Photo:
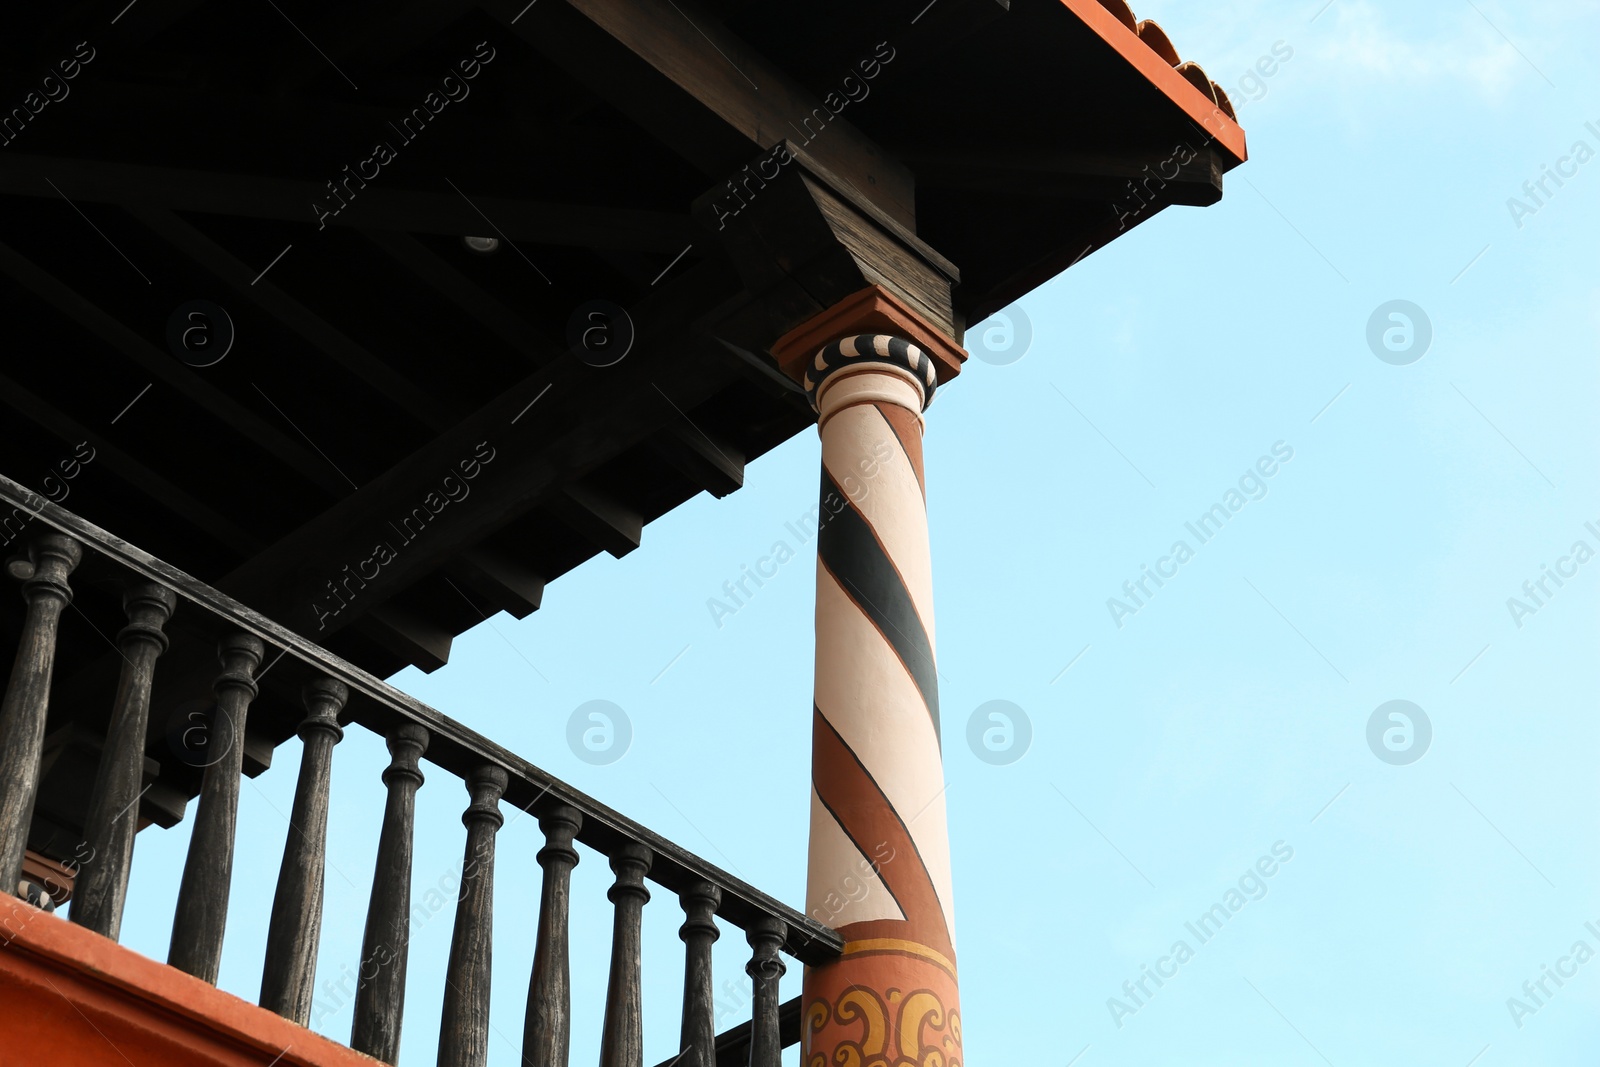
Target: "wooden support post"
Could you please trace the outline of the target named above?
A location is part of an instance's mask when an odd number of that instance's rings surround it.
[[[19,892],[24,856],[40,779],[40,765],[60,616],[72,599],[68,578],[82,558],[82,548],[77,541],[55,532],[37,537],[29,547],[29,558],[11,563],[10,574],[23,580],[22,591],[27,611],[11,676],[0,710],[0,894],[11,895]]]
[[[213,686],[217,704],[205,736],[205,767],[192,834],[181,880],[167,963],[214,985],[218,976],[223,945],[236,839],[237,810],[243,769],[244,738],[248,709],[259,690],[253,675],[265,654],[261,640],[240,630],[224,638],[219,645],[219,659],[224,669]]]
[[[682,1067],[716,1067],[715,1041],[716,1027],[712,964],[712,946],[721,934],[714,917],[721,900],[721,890],[711,882],[701,882],[680,896],[686,918],[678,934],[685,944],[685,968],[680,1047]]]
[[[467,830],[462,883],[448,961],[437,1064],[441,1067],[485,1067],[487,1062],[492,962],[492,922],[495,834],[504,822],[498,804],[509,780],[505,769],[486,763],[473,772],[466,782],[471,801],[462,818]]]
[[[308,714],[298,729],[303,742],[302,760],[290,820],[291,824],[273,904],[269,926],[260,1000],[260,1005],[305,1027],[309,1024],[323,904],[332,750],[344,734],[337,718],[349,695],[345,684],[330,678],[321,678],[307,685],[303,697]]]
[[[162,628],[176,607],[176,594],[157,583],[139,583],[126,590],[122,602],[129,624],[118,633],[117,646],[123,661],[118,689],[86,815],[84,839],[91,852],[82,866],[70,912],[71,921],[115,940],[119,936],[138,822],[138,803],[141,796],[151,691],[155,662],[169,645]]]
[[[429,732],[420,724],[408,723],[399,726],[386,740],[392,761],[382,776],[388,792],[364,934],[350,1046],[385,1063],[398,1063],[407,965],[416,792],[425,781],[418,764],[429,743]]]
[[[621,846],[611,858],[610,865],[616,876],[607,898],[614,904],[614,929],[600,1061],[600,1067],[642,1067],[642,910],[650,895],[643,880],[652,863],[651,851],[642,844],[630,842]]]
[[[780,1011],[779,982],[786,969],[779,951],[785,940],[786,924],[780,919],[768,916],[757,920],[745,931],[752,950],[752,957],[745,969],[753,984],[750,1067],[780,1067],[783,1044],[780,1032]]]
[[[522,1054],[525,1067],[568,1067],[570,1032],[569,918],[571,872],[580,859],[572,843],[582,821],[581,813],[568,805],[556,806],[538,820],[547,842],[536,856],[544,871],[534,959],[526,1011]]]

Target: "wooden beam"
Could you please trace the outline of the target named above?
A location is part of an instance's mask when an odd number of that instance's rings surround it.
[[[956,266],[908,229],[852,191],[850,186],[800,146],[784,142],[793,160],[757,189],[748,204],[731,217],[723,217],[717,189],[705,193],[694,204],[696,214],[716,229],[716,237],[738,268],[748,291],[766,295],[791,294],[775,306],[781,316],[762,343],[764,347],[795,326],[868,286],[882,285],[947,334],[955,332],[951,292],[960,277]]]
[[[986,290],[964,292],[961,308],[968,325],[974,325],[1040,286],[1127,232],[1128,224],[1113,215],[1096,224],[1071,235],[1047,255],[1034,262],[1019,264],[1011,274]],[[1170,204],[1159,200],[1153,204],[1147,205],[1136,221],[1143,224]]]
[[[637,351],[613,366],[594,369],[567,352],[560,356],[282,540],[219,581],[221,589],[285,624],[324,641],[371,606],[384,602],[533,509],[584,470],[627,449],[680,416],[661,400],[655,381],[671,381],[675,402],[691,409],[726,383],[728,357],[721,347],[698,336],[693,323],[705,307],[730,299],[738,284],[719,263],[708,262],[657,287],[629,310],[637,329]],[[487,455],[463,500],[449,503],[416,537],[402,540],[390,524],[420,505],[424,495],[476,454]],[[312,600],[328,598],[324,586],[352,562],[368,559],[379,542],[392,542],[396,552],[345,610],[319,617]]]
[[[635,248],[676,254],[700,234],[688,214],[541,202],[484,195],[469,187],[464,190],[471,200],[446,187],[440,191],[371,186],[346,210],[325,220],[331,226],[460,235],[482,233],[486,215],[511,240],[562,246]],[[326,186],[306,181],[17,153],[6,155],[6,166],[0,169],[0,194],[60,199],[51,179],[77,201],[163,207],[168,209],[315,224],[319,220],[311,205],[328,197]]]
[[[228,284],[237,293],[277,319],[286,329],[299,335],[322,354],[351,373],[421,425],[435,431],[458,420],[463,414],[440,391],[424,391],[327,321],[265,278],[258,278],[259,271],[235,258],[232,253],[169,211],[135,206],[129,212],[150,230]]]
[[[377,73],[393,62],[426,45],[477,5],[476,0],[412,0],[406,3],[366,3],[347,7],[340,5],[325,10],[335,24],[327,27],[327,39],[349,43],[340,53],[339,66],[359,82],[363,77]],[[329,73],[325,66],[298,71],[284,78],[277,88],[291,96],[313,85]]]
[[[359,626],[370,638],[426,673],[432,673],[448,662],[453,636],[426,619],[399,604],[387,603],[367,611]]]
[[[87,442],[94,450],[94,461],[168,512],[177,516],[243,557],[251,556],[263,546],[261,540],[189,493],[133,458],[99,434],[92,431],[10,377],[0,373],[0,401],[17,413],[65,442]]]
[[[1012,0],[943,0],[925,7],[926,0],[911,0],[910,6],[897,10],[888,5],[868,5],[867,9],[877,11],[883,24],[880,32],[886,37],[899,39],[905,11],[916,9],[904,50],[904,61],[908,67],[960,64],[962,57],[949,55],[993,22],[1009,13]],[[849,61],[840,55],[838,62]]]
[[[724,349],[736,357],[748,380],[770,396],[781,398],[796,410],[811,415],[812,411],[803,386],[778,370],[771,358],[760,356],[720,336],[714,338]]]
[[[838,199],[848,204],[849,208],[916,257],[947,278],[954,284],[960,282],[959,268],[936,249],[920,238],[912,228],[886,213],[870,199],[859,196],[850,184],[826,166],[822,159],[800,144],[786,140],[785,147],[797,165]]]
[[[720,0],[700,0],[728,25],[762,24],[769,40],[781,40],[786,71],[807,85],[834,85],[853,69],[878,42],[888,42],[897,52],[884,81],[892,82],[932,66],[944,78],[951,69],[961,67],[964,56],[949,54],[970,43],[985,27],[1008,12],[1011,0],[898,0],[830,5],[824,14],[812,5],[759,5],[760,15],[754,19],[738,9],[744,4]]]
[[[393,126],[407,113],[395,104],[363,103],[370,93],[313,91],[298,97],[276,83],[241,87],[208,85],[205,93],[167,83],[124,80],[113,70],[98,71],[94,94],[73,95],[69,133],[59,143],[77,145],[120,145],[130,130],[139,130],[141,149],[136,161],[182,167],[193,157],[190,129],[247,129],[251,135],[237,147],[257,146],[254,156],[230,156],[230,167],[242,173],[339,179],[334,173],[306,174],[282,166],[285,158],[322,158],[331,148],[342,146],[358,156],[338,160],[352,165],[383,140],[406,157],[404,186],[447,191],[444,176],[458,181],[463,174],[502,183],[496,190],[518,198],[539,175],[526,171],[523,157],[503,151],[507,144],[536,146],[541,158],[559,160],[562,179],[595,176],[606,189],[606,179],[626,176],[632,168],[649,166],[645,153],[670,151],[636,135],[620,136],[616,130],[571,120],[587,101],[549,116],[549,100],[536,94],[549,80],[536,64],[518,70],[501,57],[465,86],[469,91],[426,127],[416,149],[407,149]],[[342,85],[334,70],[307,48],[308,66],[291,74]],[[360,43],[353,39],[339,44],[338,65],[360,82],[365,73],[346,63],[344,56]],[[424,92],[415,72],[386,78],[386,86],[414,84]],[[440,78],[452,70],[442,56],[417,70],[436,69]],[[382,12],[366,24],[374,32],[390,21]],[[492,92],[505,98],[499,109],[482,98]],[[386,173],[373,184],[388,187],[393,176]],[[161,114],[163,122],[152,126],[149,115]],[[125,153],[113,156],[125,162],[135,161]],[[459,56],[472,54],[465,44]]]
[[[634,509],[602,490],[579,481],[566,486],[548,501],[547,505],[563,523],[590,543],[604,549],[614,557],[621,558],[640,546],[644,520]]]
[[[521,355],[536,360],[549,352],[553,338],[544,338],[528,320],[505,306],[453,266],[406,233],[387,230],[362,230],[362,235],[420,280],[454,304],[477,323],[488,329]]]
[[[349,486],[325,460],[256,414],[151,343],[8,245],[0,243],[0,273],[6,274],[74,322],[223,424],[232,429],[334,498],[345,496]]]
[[[206,4],[209,0],[146,0],[135,5],[122,16],[118,16],[118,29],[121,33],[117,40],[117,48],[132,51],[142,47],[181,20]]]
[[[651,438],[651,446],[693,484],[705,490],[715,497],[722,498],[742,487],[746,457],[736,445],[722,437],[709,435],[697,426],[681,421],[672,424]]]
[[[717,177],[751,153],[748,140],[567,3],[538,5],[519,21],[512,10],[495,11],[505,32],[519,36],[544,62],[564,74],[655,136],[661,144],[711,179]],[[540,22],[536,32],[526,25],[532,20]]]
[[[524,560],[486,545],[482,545],[462,552],[446,569],[451,578],[460,580],[461,584],[494,606],[518,619],[524,618],[540,607],[545,584],[544,579],[529,568]]]
[[[841,116],[827,111],[821,98],[807,90],[689,0],[569,0],[564,4],[537,5],[520,18],[512,19],[512,4],[494,10],[510,30],[679,150],[685,150],[674,127],[696,127],[695,116],[662,114],[669,101],[657,89],[646,99],[636,78],[615,76],[625,70],[617,52],[643,64],[744,142],[746,151],[710,167],[713,178],[745,161],[751,148],[768,149],[787,137],[802,136],[794,126],[815,115],[829,116],[811,143],[815,156],[866,198],[907,227],[915,226],[914,182],[911,171]],[[615,43],[608,56],[571,23],[568,12],[575,9]],[[704,153],[689,158],[704,168],[709,161]],[[864,42],[863,59],[871,58],[873,42]]]
[[[995,152],[947,153],[911,151],[905,157],[926,187],[1068,198],[1103,202],[1150,200],[1159,195],[1165,203],[1205,207],[1222,199],[1223,161],[1219,153],[1207,146],[1193,149],[1193,158],[1179,164],[1177,146],[1166,145],[1142,153],[1118,155],[1049,152],[1041,153]]]

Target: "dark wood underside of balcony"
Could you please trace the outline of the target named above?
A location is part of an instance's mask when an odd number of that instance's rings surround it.
[[[546,584],[596,554],[636,548],[647,524],[703,490],[721,497],[742,484],[745,464],[812,425],[810,408],[766,352],[783,332],[866,285],[885,285],[952,336],[1170,203],[1210,203],[1234,157],[1059,0],[909,0],[905,3],[594,0],[229,5],[201,0],[141,0],[122,11],[73,1],[13,12],[0,51],[0,306],[7,327],[0,371],[0,448],[4,472],[378,675],[445,663],[452,638],[502,609],[520,618],[538,607]],[[51,724],[98,736],[120,664],[110,642],[67,641]],[[575,309],[597,299],[626,308],[638,335],[627,358],[604,368],[580,360],[567,335]],[[181,362],[167,342],[173,312],[196,299],[224,306],[236,331],[231,352],[212,367]],[[210,639],[185,641],[180,612],[154,724],[208,695],[216,667]],[[269,687],[252,722],[251,769],[293,730],[301,712]],[[1199,154],[1124,222],[1130,180],[1186,142]],[[121,608],[88,566],[73,621],[114,633]],[[785,138],[794,155],[729,218],[729,185]],[[380,144],[395,152],[370,180],[345,184]],[[492,255],[469,250],[465,235],[500,237]],[[410,135],[399,128],[420,107],[430,112]]]

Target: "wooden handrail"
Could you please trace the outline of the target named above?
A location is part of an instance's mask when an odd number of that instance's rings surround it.
[[[747,932],[771,920],[775,931],[781,923],[781,949],[809,966],[836,959],[844,947],[841,935],[605,805],[462,724],[202,582],[0,474],[0,503],[24,511],[36,520],[76,540],[133,573],[160,584],[228,625],[286,651],[323,677],[345,684],[351,695],[345,718],[387,738],[407,723],[420,727],[428,736],[425,760],[466,782],[486,764],[504,768],[509,779],[502,799],[537,816],[564,806],[577,811],[582,821],[575,840],[611,858],[642,847],[651,857],[648,879],[680,896],[709,881],[721,892],[716,914]]]

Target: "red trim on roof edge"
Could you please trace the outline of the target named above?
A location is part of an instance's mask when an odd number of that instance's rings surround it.
[[[1248,157],[1244,130],[1215,102],[1203,94],[1097,0],[1061,0],[1062,4],[1114,49],[1154,86],[1181,108],[1198,127],[1212,138],[1213,142],[1242,164]]]

